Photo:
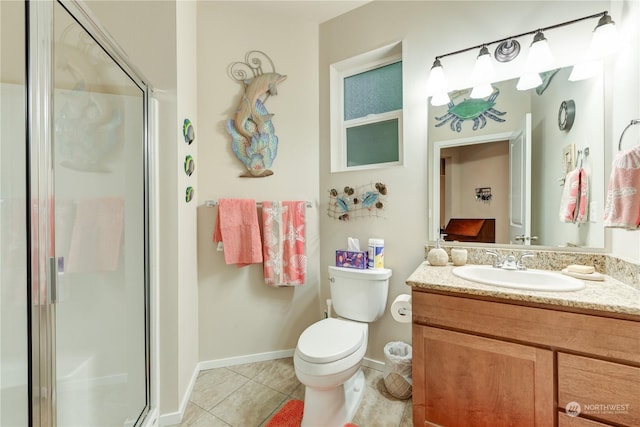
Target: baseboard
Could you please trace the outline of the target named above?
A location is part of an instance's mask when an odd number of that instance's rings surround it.
[[[380,371],[384,371],[385,365],[385,363],[381,361],[376,360],[367,358],[365,357],[363,360],[362,365],[369,368],[375,369]]]
[[[264,361],[274,360],[282,358],[292,357],[294,355],[295,349],[291,349],[287,350],[282,350],[270,352],[258,353],[254,354],[206,361],[200,362],[198,365],[199,370],[204,370],[225,367],[233,366]]]

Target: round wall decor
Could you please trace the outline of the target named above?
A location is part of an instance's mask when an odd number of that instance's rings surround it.
[[[569,131],[574,123],[575,113],[575,102],[572,100],[567,100],[562,102],[559,109],[558,118],[558,123],[559,129],[565,131]]]

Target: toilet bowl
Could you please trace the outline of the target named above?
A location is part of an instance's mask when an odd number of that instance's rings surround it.
[[[389,280],[392,274],[390,269],[370,270],[357,270],[337,267],[329,267],[329,277],[331,293],[336,314],[341,317],[323,319],[309,326],[300,336],[294,355],[294,369],[297,377],[305,387],[305,397],[303,417],[300,427],[342,427],[352,419],[361,401],[365,387],[365,378],[360,366],[367,349],[368,333],[368,323],[379,319],[383,314],[387,299]]]
[[[365,386],[363,373],[360,367],[367,348],[368,324],[342,319],[328,318],[315,323],[305,330],[299,340],[294,356],[294,364],[296,376],[305,386],[305,397],[304,414],[301,427],[319,426],[326,427],[343,425],[351,420],[361,401]]]

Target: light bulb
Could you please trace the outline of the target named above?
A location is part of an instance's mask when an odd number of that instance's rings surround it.
[[[445,92],[435,93],[431,98],[431,105],[436,106],[440,106],[449,104],[450,100],[449,95]]]
[[[542,80],[539,74],[535,72],[531,73],[526,73],[521,76],[516,86],[517,90],[526,90],[531,89],[537,87],[542,84]]]
[[[592,60],[588,59],[574,65],[571,73],[568,79],[570,81],[578,81],[588,79],[596,76],[602,73],[603,69],[603,64],[602,60]]]
[[[470,95],[471,98],[484,98],[492,94],[493,92],[493,88],[491,84],[489,83],[485,83],[487,84],[481,84],[473,87],[473,88]]]

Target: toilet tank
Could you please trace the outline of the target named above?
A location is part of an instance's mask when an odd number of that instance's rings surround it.
[[[372,322],[379,319],[385,312],[389,286],[389,279],[392,274],[392,269],[356,269],[328,266],[331,297],[334,311],[340,317],[362,322]]]

